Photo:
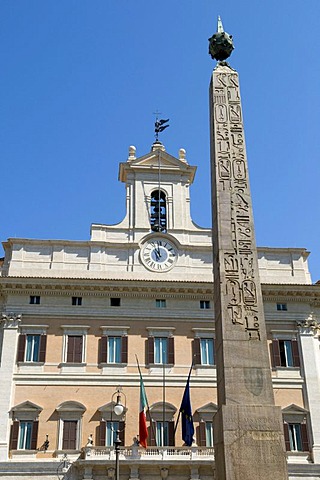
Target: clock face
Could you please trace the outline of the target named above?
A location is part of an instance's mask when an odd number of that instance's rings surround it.
[[[141,255],[142,260],[146,267],[152,270],[161,272],[162,271],[167,271],[173,266],[177,259],[177,251],[175,246],[169,241],[164,238],[158,238],[154,237],[145,244],[142,250]]]

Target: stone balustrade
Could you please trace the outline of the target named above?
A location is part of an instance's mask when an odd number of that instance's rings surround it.
[[[145,449],[134,445],[130,447],[125,447],[120,449],[120,460],[145,460],[143,461],[166,460],[185,461],[186,459],[191,460],[210,460],[214,461],[214,447],[149,447]],[[102,447],[88,446],[83,449],[83,459],[88,460],[115,460],[115,452],[113,447]]]

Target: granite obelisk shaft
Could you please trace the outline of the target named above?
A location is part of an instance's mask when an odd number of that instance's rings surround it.
[[[272,385],[257,257],[245,145],[238,74],[224,62],[218,63],[213,72],[210,89],[211,157],[212,181],[214,264],[215,313],[218,397],[218,411],[214,420],[215,436],[216,479],[221,480],[288,480],[280,407],[275,407]]]

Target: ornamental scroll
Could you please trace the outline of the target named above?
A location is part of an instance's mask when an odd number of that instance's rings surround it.
[[[230,195],[231,211],[231,219],[230,228],[232,239],[232,249],[222,251],[220,259],[224,264],[221,269],[225,274],[225,298],[229,318],[231,322],[242,326],[251,340],[260,340],[259,310],[258,306],[257,289],[261,287],[255,283],[258,277],[257,271],[257,264],[250,194],[246,158],[238,75],[229,71],[215,72],[214,95],[214,118],[217,189],[225,195]]]

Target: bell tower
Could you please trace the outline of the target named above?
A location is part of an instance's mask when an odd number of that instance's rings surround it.
[[[141,157],[136,158],[136,150],[134,146],[129,147],[129,154],[127,162],[120,163],[119,178],[126,186],[127,213],[124,221],[134,234],[152,232],[171,232],[178,230],[190,229],[192,225],[190,213],[190,186],[193,182],[196,171],[196,167],[189,165],[186,159],[186,153],[184,149],[179,149],[179,159],[166,152],[164,145],[157,140],[153,144],[149,153]]]

